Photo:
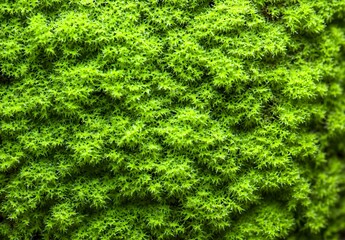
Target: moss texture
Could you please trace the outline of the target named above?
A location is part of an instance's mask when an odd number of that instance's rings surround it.
[[[345,229],[344,169],[345,165],[345,100],[344,93],[345,67],[345,0],[113,0],[0,0],[0,239],[134,239],[206,239],[248,240],[253,239],[338,239],[338,232]]]

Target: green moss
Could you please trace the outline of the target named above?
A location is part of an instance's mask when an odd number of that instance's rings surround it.
[[[345,6],[344,0],[142,0],[107,1],[97,0],[18,0],[14,1],[4,0],[0,5],[0,239],[279,239],[338,239],[338,233],[345,228],[344,188],[345,184],[345,99],[344,95],[345,65]]]

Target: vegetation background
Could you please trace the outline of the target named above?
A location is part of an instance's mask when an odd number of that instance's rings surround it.
[[[345,101],[344,90],[345,68],[345,0],[57,0],[0,0],[0,239],[7,239],[221,239],[339,239],[339,232],[345,231]]]

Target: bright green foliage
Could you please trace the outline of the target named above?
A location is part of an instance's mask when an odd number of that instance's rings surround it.
[[[222,239],[237,240],[260,239],[337,239],[338,232],[345,229],[345,159],[345,84],[345,0],[214,0],[66,0],[0,0],[0,239],[196,239]]]

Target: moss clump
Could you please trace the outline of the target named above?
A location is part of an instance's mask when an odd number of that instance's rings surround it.
[[[338,0],[142,0],[105,1],[101,0],[2,0],[0,7],[0,239],[287,239],[336,239],[345,222],[344,190],[345,112],[344,82],[345,76],[345,1]]]

